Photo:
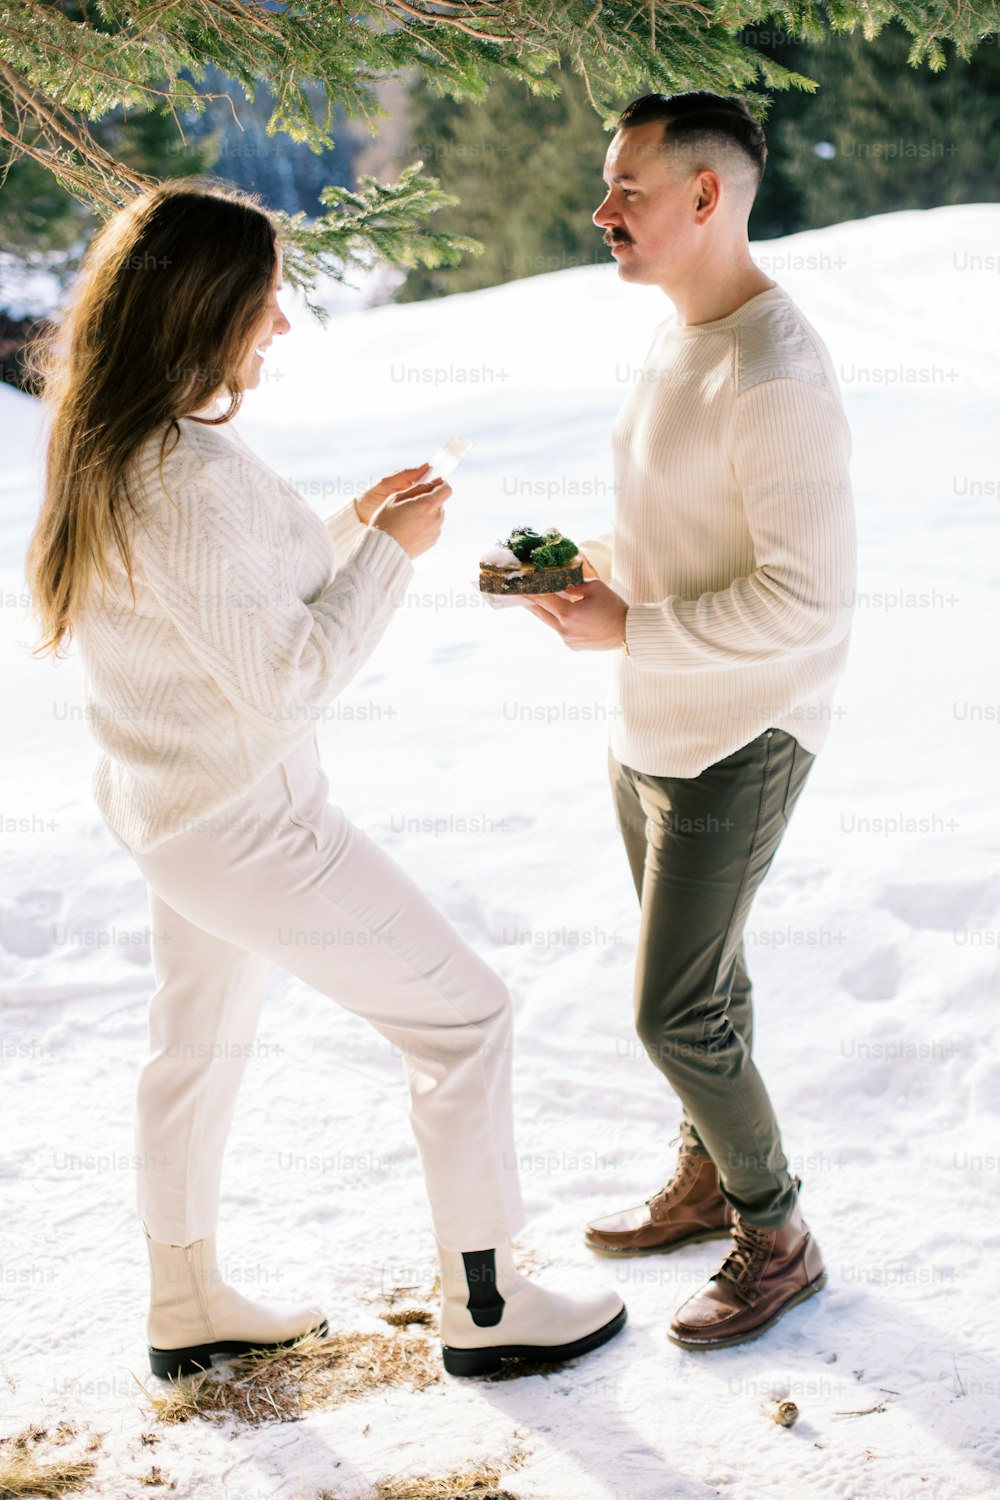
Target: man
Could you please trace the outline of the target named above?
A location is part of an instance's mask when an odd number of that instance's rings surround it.
[[[582,547],[588,561],[584,586],[528,604],[573,649],[616,650],[610,767],[618,820],[642,907],[634,1000],[639,1038],[682,1102],[681,1149],[675,1173],[644,1205],[589,1224],[589,1246],[617,1256],[669,1250],[696,1241],[732,1237],[732,1247],[717,1273],[677,1311],[668,1337],[687,1349],[718,1349],[756,1337],[825,1282],[822,1257],[801,1213],[772,1106],[752,1057],[751,988],[741,939],[747,915],[828,728],[832,690],[844,667],[854,586],[855,534],[848,475],[849,435],[829,354],[792,301],[751,259],[746,225],[767,157],[763,132],[740,101],[702,92],[642,97],[624,111],[606,157],[607,195],[594,216],[626,282],[658,285],[675,305],[676,317],[657,328],[646,364],[613,429],[617,506],[610,533]]]

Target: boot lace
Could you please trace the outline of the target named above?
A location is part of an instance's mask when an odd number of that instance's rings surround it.
[[[655,1220],[663,1216],[670,1208],[672,1198],[679,1193],[682,1188],[686,1187],[697,1171],[699,1165],[694,1154],[682,1148],[677,1161],[674,1172],[665,1187],[660,1190],[647,1200],[651,1218]]]
[[[759,1282],[774,1240],[774,1232],[748,1223],[736,1215],[733,1228],[734,1240],[733,1247],[713,1279],[726,1279],[750,1306],[759,1296]]]

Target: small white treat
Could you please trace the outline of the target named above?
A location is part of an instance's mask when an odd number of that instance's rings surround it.
[[[517,570],[523,566],[512,550],[503,546],[498,546],[482,556],[480,560],[481,566],[502,570]]]

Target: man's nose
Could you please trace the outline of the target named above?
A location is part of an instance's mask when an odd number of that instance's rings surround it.
[[[610,194],[602,202],[592,216],[592,222],[597,226],[603,228],[611,227],[619,218],[610,206]]]

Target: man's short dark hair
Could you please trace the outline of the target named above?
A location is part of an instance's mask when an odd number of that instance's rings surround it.
[[[626,128],[662,121],[664,125],[664,146],[709,144],[714,140],[724,139],[737,145],[754,166],[758,187],[763,174],[768,152],[763,129],[740,98],[723,96],[706,91],[695,91],[672,95],[657,93],[647,94],[630,103],[619,117],[617,128]]]

